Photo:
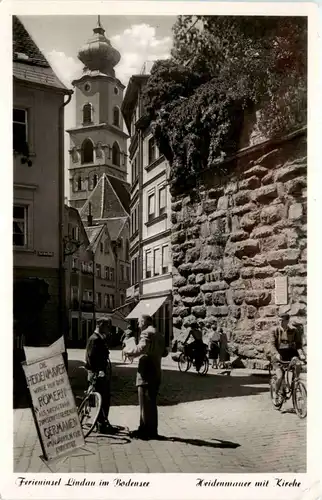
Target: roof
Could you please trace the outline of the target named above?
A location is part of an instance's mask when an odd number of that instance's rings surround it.
[[[82,208],[80,210],[80,215],[82,219],[86,219],[88,215],[92,215],[94,221],[102,221],[102,222],[108,219],[115,218],[129,217],[129,209],[130,195],[124,182],[114,177],[104,174],[100,178],[96,186]]]
[[[111,240],[114,241],[118,238],[122,230],[128,219],[127,217],[122,217],[120,218],[114,218],[108,219],[105,223],[108,229],[108,231],[110,235]]]
[[[138,94],[140,87],[148,81],[149,75],[144,75],[134,75],[130,78],[121,107],[122,114],[124,118],[125,123],[130,134],[131,126],[131,118],[138,98]]]
[[[46,86],[62,90],[65,93],[72,93],[58,78],[45,57],[31,37],[17,16],[13,16],[13,75],[16,79]]]
[[[89,249],[93,251],[95,253],[96,250],[103,230],[104,230],[104,225],[100,225],[96,226],[90,226],[85,228],[86,233],[89,240]]]

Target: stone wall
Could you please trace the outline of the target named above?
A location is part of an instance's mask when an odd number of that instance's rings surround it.
[[[178,337],[190,323],[196,317],[207,341],[213,329],[221,327],[228,336],[231,351],[242,358],[247,367],[262,367],[266,363],[265,346],[269,329],[278,322],[278,315],[283,311],[289,311],[292,321],[303,324],[306,336],[306,306],[307,204],[307,178],[306,131],[281,141],[251,148],[238,158],[225,165],[225,174],[217,175],[218,167],[208,172],[199,179],[199,189],[183,196],[172,196],[173,313],[174,338]],[[275,305],[275,279],[279,276],[286,276],[288,283],[288,305]]]

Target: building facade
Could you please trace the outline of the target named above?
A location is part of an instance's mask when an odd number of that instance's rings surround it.
[[[69,347],[84,347],[89,335],[93,332],[95,311],[94,302],[94,257],[88,236],[77,210],[71,207],[65,205],[64,237],[65,241],[65,268],[66,290],[66,300],[68,315],[68,328],[67,343]]]
[[[71,93],[59,80],[47,61],[18,18],[13,15],[13,182],[13,250],[14,272],[14,346],[21,349],[23,344],[34,345],[48,345],[64,332],[65,326],[64,279],[64,252],[62,232],[64,213],[64,106],[69,102]]]
[[[122,111],[126,125],[131,136],[129,153],[131,165],[131,198],[130,207],[131,215],[130,236],[131,286],[128,292],[128,300],[135,298],[140,301],[127,318],[137,318],[143,313],[152,315],[156,325],[165,335],[168,346],[172,337],[172,322],[171,318],[172,304],[172,275],[170,249],[171,223],[170,216],[170,205],[171,201],[167,178],[168,170],[168,165],[165,159],[159,152],[149,126],[145,119],[142,101],[142,90],[149,75],[133,75],[127,88],[122,107]]]
[[[78,57],[84,65],[82,76],[74,81],[76,104],[76,126],[68,131],[70,138],[70,162],[69,167],[70,197],[69,204],[78,210],[88,235],[90,247],[94,254],[95,308],[98,314],[118,308],[125,302],[126,289],[129,285],[129,247],[129,207],[130,197],[127,179],[127,135],[123,130],[123,121],[121,113],[124,86],[115,76],[114,66],[120,61],[120,54],[112,47],[98,18],[97,26],[93,31],[93,35],[79,52]]]

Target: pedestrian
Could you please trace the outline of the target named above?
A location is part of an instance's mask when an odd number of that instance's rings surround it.
[[[228,339],[226,333],[224,333],[221,329],[219,333],[220,337],[219,344],[220,349],[219,356],[219,362],[222,368],[226,368],[227,364],[230,360],[230,356],[228,348]]]
[[[130,437],[141,439],[154,439],[158,438],[158,419],[157,400],[161,379],[161,360],[165,352],[165,347],[164,336],[154,328],[151,316],[144,315],[139,320],[139,327],[141,331],[138,344],[132,348],[125,348],[124,351],[128,357],[139,357],[136,384],[138,388],[138,396],[140,408],[140,424],[137,430],[130,433]]]
[[[295,357],[305,361],[306,357],[303,348],[303,329],[302,325],[291,324],[290,321],[289,314],[285,313],[280,316],[280,325],[270,330],[269,343],[268,347],[276,376],[276,388],[275,403],[278,405],[282,402],[283,396],[281,387],[284,373],[280,361],[290,361]],[[295,369],[298,376],[300,372],[300,365],[296,364]]]
[[[203,337],[202,332],[199,328],[197,321],[193,321],[190,325],[189,332],[188,330],[188,335],[182,345],[185,346],[190,338],[191,336],[193,339],[193,341],[187,345],[187,351],[189,356],[193,359],[197,372],[198,372],[202,365],[203,360],[205,353],[205,345],[203,342]]]
[[[108,371],[109,361],[109,350],[107,341],[107,337],[111,335],[112,325],[111,319],[102,317],[102,318],[97,319],[95,331],[88,339],[86,350],[86,368],[88,371],[88,382],[91,383],[96,376],[95,390],[102,396],[102,408],[98,418],[99,433],[114,433],[115,429],[109,422],[108,418],[110,406],[111,388],[111,374],[109,369]]]
[[[218,359],[220,351],[220,336],[219,332],[215,331],[214,331],[210,339],[209,344],[209,357],[212,361],[212,368],[218,368]]]

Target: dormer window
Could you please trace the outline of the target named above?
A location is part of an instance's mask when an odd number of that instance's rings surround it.
[[[83,124],[86,125],[93,123],[93,109],[91,104],[89,103],[88,103],[83,106]]]

